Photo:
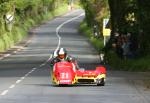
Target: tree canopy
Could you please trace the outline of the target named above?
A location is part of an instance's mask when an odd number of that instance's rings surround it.
[[[41,22],[44,19],[55,16],[57,13],[61,12],[60,8],[65,9],[62,7],[66,7],[66,2],[67,4],[68,0],[0,0],[0,52],[3,51],[4,51],[9,48],[15,43],[19,41],[24,37],[26,32],[28,31],[30,27]],[[63,10],[62,11],[63,13]]]
[[[111,31],[112,37],[113,37],[116,31],[120,33],[121,34],[126,35],[129,33],[131,33],[133,37],[137,39],[138,47],[139,51],[144,55],[148,54],[150,51],[150,29],[150,11],[150,4],[149,0],[81,0],[81,4],[82,3],[85,10],[86,16],[86,20],[89,26],[92,26],[95,19],[99,24],[100,25],[100,29],[101,31],[102,19],[105,17],[110,17],[111,24],[111,28],[112,32]]]

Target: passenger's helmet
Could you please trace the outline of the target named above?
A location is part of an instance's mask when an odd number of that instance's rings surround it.
[[[57,53],[58,57],[61,59],[62,59],[66,58],[67,54],[67,52],[65,48],[60,48]]]

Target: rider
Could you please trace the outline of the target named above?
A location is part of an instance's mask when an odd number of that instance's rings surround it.
[[[53,65],[58,62],[64,61],[73,62],[75,63],[77,68],[79,68],[79,67],[74,57],[72,57],[69,55],[67,55],[67,50],[64,48],[59,48],[58,50],[54,52],[53,57],[50,62],[51,65]]]

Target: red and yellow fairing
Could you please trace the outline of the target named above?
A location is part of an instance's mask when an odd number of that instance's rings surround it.
[[[76,77],[77,83],[83,83],[81,82],[90,83],[96,83],[97,78],[98,79],[103,79],[101,78],[105,79],[106,77],[106,71],[105,67],[101,66],[98,66],[98,68],[97,66],[95,70],[78,70],[77,72],[77,76]]]
[[[99,66],[95,68],[97,69],[93,70],[77,70],[75,64],[70,62],[59,62],[55,64],[53,68],[52,75],[52,81],[53,83],[58,85],[63,84],[67,84],[71,85],[69,84],[84,83],[97,83],[97,79],[98,80],[104,79],[105,81],[106,75],[106,70],[104,66]]]

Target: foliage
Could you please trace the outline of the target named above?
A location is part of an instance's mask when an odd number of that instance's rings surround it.
[[[109,60],[112,65],[117,68],[122,68],[126,69],[130,68],[133,70],[141,70],[139,69],[149,70],[150,66],[149,63],[150,61],[148,57],[149,57],[150,47],[150,22],[149,24],[150,18],[150,4],[149,0],[81,0],[82,5],[85,10],[86,17],[86,21],[89,27],[92,27],[96,20],[97,23],[98,21],[100,31],[102,31],[102,21],[104,17],[109,17],[109,11],[110,13],[111,34],[111,38],[109,42],[106,46],[108,47],[105,47],[109,50],[108,52]],[[122,35],[126,35],[129,33],[131,34],[132,38],[136,43],[139,55],[138,59],[125,60],[119,59],[113,50],[112,52],[112,46],[113,38],[115,38],[115,33],[117,32]]]
[[[134,37],[138,39],[139,43],[138,45],[139,45],[141,53],[144,55],[148,54],[150,51],[150,40],[149,42],[150,37],[149,32],[150,34],[150,28],[149,30],[150,25],[149,20],[150,22],[150,14],[149,9],[150,11],[150,5],[149,0],[85,0],[81,0],[82,5],[85,10],[86,16],[86,20],[89,26],[93,26],[94,22],[95,24],[95,19],[97,23],[98,21],[99,27],[99,28],[102,32],[102,21],[104,17],[108,17],[109,16],[109,12],[110,10],[111,26],[112,32],[112,36],[114,35],[116,31],[120,33],[121,34],[126,34],[130,32]]]
[[[86,21],[88,25],[88,26],[92,26],[96,24],[97,25],[99,26],[99,29],[102,35],[102,26],[103,18],[107,17],[108,19],[109,17],[109,11],[108,0],[88,0],[84,1],[86,0],[81,0],[81,3],[84,9],[85,9]]]
[[[149,25],[150,15],[150,11],[149,13],[150,8],[150,4],[148,0],[114,0],[109,0],[110,11],[111,11],[112,34],[114,34],[114,32],[119,30],[119,33],[122,34],[127,34],[129,31],[136,39],[137,37],[139,42],[138,44],[140,48],[141,54],[145,55],[149,53],[150,51],[150,40],[149,42],[150,37],[149,32],[150,34],[150,28],[149,30],[150,24]]]
[[[102,38],[94,38],[93,34],[92,36],[93,32],[93,31],[91,27],[88,27],[87,23],[84,21],[80,24],[80,32],[87,36],[89,40],[93,45],[95,48],[95,50],[96,48],[98,52],[99,51],[103,49],[104,47]]]
[[[110,50],[107,54],[107,57],[110,57],[106,59],[108,59],[109,64],[112,68],[112,69],[117,70],[121,70],[128,71],[126,70],[131,71],[150,71],[150,64],[149,66],[150,60],[150,55],[141,57],[142,58],[128,59],[124,59],[118,58],[118,57],[115,52],[111,50],[111,52]]]
[[[64,6],[66,6],[66,0],[62,1],[63,0],[0,0],[0,51],[3,51],[11,47],[15,43],[19,41],[24,37],[26,36],[26,34],[30,27],[31,27],[36,24],[41,22],[43,19],[47,19],[51,17],[51,18],[55,16],[56,15],[64,13],[64,12],[67,8],[64,9]],[[6,14],[12,14],[14,17],[14,19],[12,23],[11,21],[12,29],[11,31],[8,31],[7,26],[8,25],[6,22]],[[59,13],[58,11],[59,8]]]

